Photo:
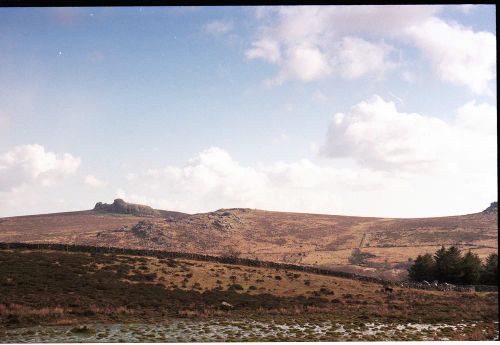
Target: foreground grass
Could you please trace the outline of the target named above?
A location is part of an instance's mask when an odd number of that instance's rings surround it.
[[[384,293],[381,285],[339,278],[292,271],[241,266],[181,259],[164,259],[105,254],[71,253],[51,251],[0,250],[0,330],[36,325],[70,325],[85,322],[157,322],[170,318],[186,317],[200,319],[234,318],[295,320],[301,324],[325,320],[358,325],[374,321],[389,323],[444,323],[477,322],[490,324],[498,319],[498,293],[465,293],[395,289],[394,293]],[[232,307],[223,306],[222,302],[230,303]]]

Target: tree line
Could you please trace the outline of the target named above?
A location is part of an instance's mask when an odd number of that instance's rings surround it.
[[[419,255],[409,269],[409,276],[411,280],[420,282],[425,280],[431,282],[436,280],[441,283],[448,283],[464,285],[473,285],[477,284],[492,285],[498,285],[498,254],[490,254],[483,263],[478,255],[469,251],[463,255],[457,247],[452,246],[447,249],[443,246],[432,255],[428,253],[424,255]]]

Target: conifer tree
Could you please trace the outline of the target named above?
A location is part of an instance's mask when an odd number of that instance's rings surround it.
[[[434,280],[434,267],[435,263],[433,257],[429,253],[424,255],[419,255],[412,266],[409,269],[409,276],[411,280],[417,281],[421,281],[425,280],[430,281]]]
[[[481,278],[480,280],[482,284],[491,285],[498,285],[499,281],[498,274],[498,254],[490,254],[487,258],[484,265],[483,264]]]
[[[460,284],[477,284],[481,276],[481,272],[482,268],[481,261],[478,255],[469,251],[463,256],[461,263],[461,267]]]

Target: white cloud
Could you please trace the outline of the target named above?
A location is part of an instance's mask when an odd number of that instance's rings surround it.
[[[474,101],[458,109],[455,124],[449,124],[439,119],[418,114],[399,112],[393,102],[388,102],[377,96],[373,96],[370,100],[361,102],[353,107],[348,114],[340,113],[335,114],[330,124],[325,142],[321,149],[322,155],[333,158],[348,157],[355,159],[360,165],[374,169],[419,172],[429,172],[439,170],[469,172],[492,171],[492,167],[496,166],[496,135],[490,128],[496,128],[496,107],[486,104],[476,105]]]
[[[98,178],[94,176],[89,174],[90,175],[85,176],[84,181],[84,183],[88,186],[96,188],[99,188],[107,186],[107,182],[99,179]]]
[[[338,157],[340,152],[356,158],[366,166],[347,168],[341,168],[332,161],[323,161],[321,165],[305,158],[294,162],[279,161],[255,166],[242,165],[222,149],[213,147],[198,154],[183,166],[171,166],[129,174],[129,184],[118,191],[117,196],[136,202],[149,204],[155,207],[192,213],[232,207],[246,207],[272,210],[367,216],[413,217],[447,215],[479,211],[495,198],[496,172],[496,146],[489,146],[496,137],[478,132],[477,127],[464,120],[487,109],[491,116],[492,109],[488,105],[471,103],[459,109],[456,124],[450,124],[417,114],[399,113],[393,104],[375,96],[372,100],[358,104],[348,115],[336,115],[331,126],[340,128],[329,131],[328,141],[323,148],[330,156]],[[336,138],[341,142],[337,147],[332,147]]]
[[[295,79],[306,81],[310,81],[320,79],[328,75],[332,72],[332,68],[327,61],[327,57],[316,47],[300,46],[296,46],[288,50],[288,59],[284,71],[284,75],[279,78],[285,79],[289,77]]]
[[[208,34],[217,35],[229,33],[233,28],[233,22],[231,21],[225,21],[219,20],[217,21],[213,21],[203,26],[203,31]]]
[[[476,101],[470,101],[457,110],[456,123],[461,128],[472,131],[479,134],[483,134],[489,136],[497,136],[497,107],[486,103],[476,104]]]
[[[389,44],[372,41],[359,36],[366,33],[391,36],[403,26],[421,22],[441,9],[437,6],[294,6],[292,7],[279,7],[259,8],[256,12],[256,18],[262,23],[257,29],[258,34],[246,52],[246,57],[252,59],[262,59],[280,66],[280,71],[272,80],[275,85],[294,79],[305,81],[311,81],[333,76],[351,79],[359,78],[371,73],[380,75],[397,65],[391,61],[389,54],[392,49]]]
[[[262,59],[277,65],[280,71],[266,84],[278,85],[288,80],[313,81],[331,77],[341,77],[347,79],[355,79],[370,75],[380,76],[400,65],[391,58],[391,52],[399,52],[403,60],[411,57],[404,54],[408,45],[417,47],[429,60],[437,77],[445,81],[465,86],[475,93],[482,94],[489,92],[487,85],[496,79],[496,36],[488,32],[479,32],[439,18],[439,14],[445,6],[415,6],[403,5],[401,6],[309,6],[275,7],[257,10],[256,18],[260,24],[256,30],[257,34],[246,54],[248,59]],[[403,71],[402,79],[413,80],[408,71]],[[469,11],[472,7],[463,7],[463,11]],[[396,50],[397,45],[402,43],[401,49]]]
[[[443,80],[468,87],[473,93],[482,94],[488,92],[488,84],[496,78],[496,36],[488,32],[475,32],[470,29],[454,23],[448,23],[436,18],[431,18],[424,23],[410,27],[406,29],[407,34],[413,39],[415,43],[429,58],[437,75]]]
[[[68,153],[57,154],[52,152],[47,152],[43,146],[36,144],[31,145],[25,145],[17,146],[10,150],[0,155],[0,191],[8,191],[27,183],[37,181],[43,184],[51,184],[58,177],[75,173],[80,163],[80,158],[75,157]]]
[[[395,67],[395,63],[389,61],[388,56],[392,48],[384,43],[374,44],[360,38],[352,37],[343,37],[338,54],[338,68],[342,76],[346,79],[356,79],[368,74],[374,73],[381,75],[386,71]]]
[[[389,54],[392,48],[386,43],[372,42],[357,36],[364,29],[373,32],[373,20],[377,15],[382,16],[393,14],[394,10],[389,6],[295,6],[293,7],[273,7],[265,10],[259,9],[257,18],[265,22],[258,28],[259,34],[246,52],[246,57],[250,59],[262,59],[280,66],[280,70],[270,84],[278,85],[288,80],[314,81],[332,76],[339,76],[349,79],[359,78],[371,73],[380,75],[396,65],[390,60]],[[412,22],[412,18],[419,18],[422,11],[427,14],[435,12],[425,8],[415,7],[415,14],[405,9],[399,9],[398,24],[400,16],[407,22]],[[384,28],[382,32],[387,32],[389,28]],[[391,22],[396,21],[392,17]]]
[[[264,38],[259,40],[252,43],[252,48],[248,49],[245,54],[248,59],[256,59],[260,58],[268,61],[272,63],[278,63],[281,59],[281,54],[279,45],[276,41],[269,39]]]
[[[333,212],[340,203],[339,196],[331,192],[331,188],[342,185],[342,188],[364,188],[368,186],[359,176],[372,173],[364,171],[360,173],[345,172],[331,168],[324,169],[305,159],[294,163],[277,162],[272,164],[255,167],[241,165],[225,151],[219,148],[213,147],[200,153],[188,161],[184,167],[169,166],[162,169],[152,169],[140,174],[135,174],[128,188],[121,190],[119,194],[136,202],[147,201],[155,206],[190,212],[208,211],[225,207],[247,207],[287,211]],[[328,182],[330,188],[325,188]],[[374,179],[369,179],[371,184]]]
[[[72,181],[80,163],[80,159],[68,153],[56,153],[47,151],[40,144],[16,146],[0,155],[0,217],[5,216],[22,215],[40,213],[65,211],[81,207],[88,208],[86,202],[91,203],[92,197],[88,198],[79,191],[71,190]]]

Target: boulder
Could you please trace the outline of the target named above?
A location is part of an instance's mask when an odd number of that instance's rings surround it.
[[[234,308],[235,307],[231,304],[227,302],[223,301],[222,303],[221,301],[221,306],[225,308],[230,309]]]

